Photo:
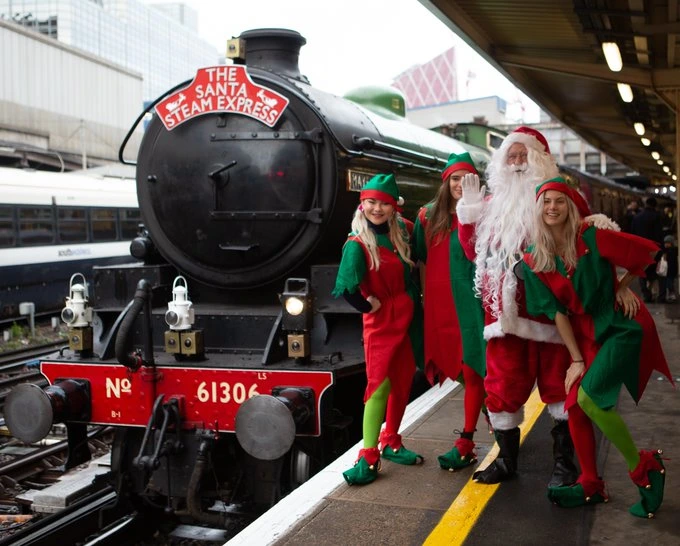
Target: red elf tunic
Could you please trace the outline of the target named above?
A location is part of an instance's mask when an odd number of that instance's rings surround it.
[[[568,315],[585,362],[586,371],[579,384],[600,409],[606,410],[616,405],[622,383],[636,402],[641,398],[652,371],[657,370],[673,382],[653,320],[643,303],[634,319],[628,319],[616,304],[616,292],[618,285],[615,266],[620,266],[635,275],[644,275],[644,268],[653,262],[653,256],[658,250],[657,245],[646,239],[625,233],[597,229],[584,224],[577,240],[578,263],[574,269],[567,269],[561,258],[556,257],[556,271],[536,273],[531,270],[533,262],[530,252],[524,255],[525,263],[523,267],[528,309],[532,314],[543,314],[553,319],[557,311]],[[576,401],[578,383],[569,393],[566,404],[568,410]]]
[[[466,257],[458,237],[458,222],[456,214],[452,214],[450,231],[441,237],[428,241],[426,235],[426,229],[433,204],[428,204],[421,208],[416,219],[413,235],[413,258],[426,264],[425,277],[424,328],[425,350],[425,373],[429,381],[433,384],[435,375],[440,372],[440,382],[446,377],[456,380],[460,375],[463,362],[476,371],[482,378],[485,374],[485,360],[486,344],[483,337],[484,315],[480,299],[476,298],[474,292],[474,264]]]
[[[380,258],[379,270],[370,269],[370,256],[364,244],[358,237],[351,235],[345,244],[333,295],[339,297],[346,291],[354,294],[358,288],[366,299],[370,294],[380,299],[381,307],[376,313],[363,313],[363,336],[367,378],[367,387],[364,398],[365,402],[388,377],[394,392],[404,391],[408,392],[418,363],[422,366],[422,315],[416,311],[419,306],[419,291],[411,276],[410,267],[403,261],[389,239],[389,234],[376,234]]]

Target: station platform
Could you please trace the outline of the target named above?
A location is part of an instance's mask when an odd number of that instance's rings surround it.
[[[627,509],[639,499],[637,488],[630,480],[623,457],[607,440],[599,435],[598,468],[607,484],[610,500],[606,504],[568,509],[551,504],[546,495],[546,485],[552,469],[551,419],[535,390],[525,408],[517,478],[497,485],[477,484],[470,479],[474,471],[486,467],[496,456],[497,448],[484,420],[479,420],[475,437],[479,464],[454,473],[440,469],[436,456],[449,450],[457,437],[452,431],[463,427],[463,388],[457,383],[449,381],[428,391],[408,406],[401,431],[406,447],[425,456],[424,464],[416,466],[402,466],[384,460],[378,480],[368,486],[347,486],[341,473],[352,465],[360,448],[358,444],[276,505],[228,542],[228,546],[269,544],[280,546],[315,544],[346,546],[372,544],[397,545],[532,545],[559,544],[563,546],[633,544],[678,545],[680,541],[680,389],[675,388],[655,372],[638,407],[623,388],[618,407],[639,449],[662,449],[667,471],[664,503],[653,519],[640,519],[629,514]],[[680,305],[649,304],[649,309],[655,320],[676,384],[680,384],[680,321]]]

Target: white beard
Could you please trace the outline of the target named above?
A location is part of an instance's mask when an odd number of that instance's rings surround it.
[[[512,269],[521,258],[528,240],[534,216],[535,204],[535,187],[546,179],[543,172],[537,174],[525,166],[520,169],[504,165],[490,176],[489,182],[493,192],[476,227],[476,258],[475,291],[482,299],[485,306],[496,318],[500,318],[503,300],[514,303],[516,284]]]

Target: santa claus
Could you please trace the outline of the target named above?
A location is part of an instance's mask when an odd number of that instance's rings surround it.
[[[523,284],[514,273],[528,242],[534,216],[536,185],[558,175],[557,166],[551,155],[547,141],[541,133],[529,127],[520,127],[505,138],[500,148],[494,152],[487,170],[488,196],[476,175],[466,175],[463,181],[463,194],[457,205],[460,241],[466,254],[476,264],[475,292],[482,300],[485,312],[484,336],[487,341],[485,389],[487,393],[486,405],[500,451],[498,457],[485,469],[474,473],[473,479],[482,483],[498,483],[516,474],[520,435],[519,426],[523,419],[523,407],[536,383],[554,421],[553,431],[555,463],[549,486],[569,485],[579,476],[573,461],[573,446],[569,433],[564,403],[566,397],[564,383],[566,371],[570,364],[570,355],[562,343],[554,323],[530,317],[526,310]]]

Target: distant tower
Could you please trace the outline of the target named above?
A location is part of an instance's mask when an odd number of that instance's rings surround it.
[[[396,77],[392,85],[403,92],[406,98],[407,109],[438,105],[458,101],[456,75],[455,50],[453,47],[424,64],[413,66]]]

